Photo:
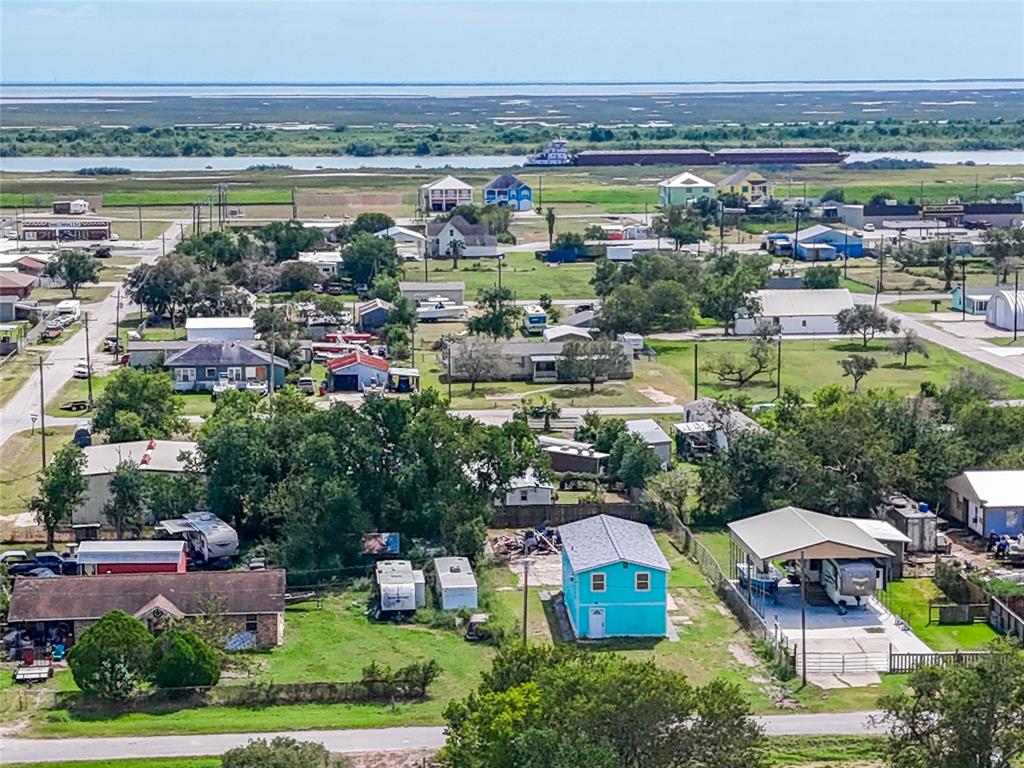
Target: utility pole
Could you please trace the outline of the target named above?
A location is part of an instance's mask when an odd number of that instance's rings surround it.
[[[962,258],[961,263],[962,273],[961,292],[962,314],[962,321],[966,321],[966,300],[967,296],[966,291],[966,253]]]
[[[83,313],[84,319],[83,323],[85,332],[86,350],[87,384],[88,396],[87,398],[89,410],[93,407],[92,369],[91,366],[91,352],[89,334],[89,330],[90,320],[88,312]]]
[[[165,237],[166,233],[161,233],[161,257],[166,256],[166,244]]]
[[[693,374],[694,380],[694,399],[699,398],[698,354],[699,346],[699,342],[695,341],[694,346]]]
[[[806,564],[805,553],[801,551],[800,561],[801,567],[800,590],[801,618],[801,657],[802,685],[806,687],[807,681],[806,657],[807,653],[806,648],[807,644],[806,637]]]
[[[42,355],[38,355],[38,361],[39,383],[39,409],[41,424],[41,468],[45,469],[47,461],[46,458],[46,435],[45,431],[46,427],[45,415],[44,374],[44,361]]]
[[[274,385],[275,363],[276,340],[272,339],[270,346],[270,358],[268,388],[268,410],[271,416],[273,415],[273,405]]]
[[[794,205],[795,223],[795,229],[791,256],[795,261],[797,256],[798,239],[800,226],[800,217],[802,205]]]
[[[115,339],[116,339],[113,351],[114,361],[116,362],[120,353],[120,320],[121,298],[121,290],[119,286],[117,290],[117,298],[115,310]]]
[[[1014,322],[1013,325],[1013,341],[1016,342],[1018,338],[1018,317],[1020,313],[1019,288],[1019,267],[1015,272],[1014,292],[1013,313]]]
[[[539,188],[538,197],[538,210],[543,210],[543,175],[538,173],[538,184]]]
[[[530,560],[528,557],[523,560],[524,589],[523,587],[523,607],[522,630],[522,642],[524,649],[527,644],[528,605],[529,573]]]
[[[782,398],[781,397],[782,388],[781,383],[782,357],[782,333],[780,329],[777,345],[777,371],[776,376],[777,382],[777,390],[776,399]]]
[[[137,206],[138,218],[138,222],[139,240],[141,241],[143,238],[143,230],[142,215],[141,206]]]
[[[452,351],[451,342],[449,341],[446,346],[447,360],[447,382],[449,406],[451,405],[452,399]]]

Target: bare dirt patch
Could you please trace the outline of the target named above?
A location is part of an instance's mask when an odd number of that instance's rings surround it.
[[[435,750],[415,750],[411,751],[395,751],[368,753],[358,753],[347,755],[351,762],[352,768],[428,768],[434,765]]]
[[[638,390],[640,394],[654,402],[660,405],[673,405],[677,403],[677,397],[652,387]]]
[[[749,647],[736,643],[731,643],[728,648],[733,657],[741,664],[748,667],[757,667],[761,664],[760,660]]]

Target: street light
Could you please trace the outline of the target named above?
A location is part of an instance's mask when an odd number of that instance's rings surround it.
[[[502,267],[505,256],[504,254],[500,254],[497,256],[498,272],[498,287],[500,291],[502,287]]]

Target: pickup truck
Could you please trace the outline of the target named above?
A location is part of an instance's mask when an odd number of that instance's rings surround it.
[[[56,575],[76,575],[78,571],[77,560],[64,557],[55,552],[41,552],[36,554],[34,560],[15,564],[8,568],[8,575],[13,576],[27,576],[37,569],[45,569]]]

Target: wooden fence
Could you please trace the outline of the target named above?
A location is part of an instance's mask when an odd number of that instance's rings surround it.
[[[535,527],[545,522],[555,526],[602,514],[638,522],[651,523],[651,513],[636,503],[579,503],[577,504],[558,504],[516,505],[496,508],[491,516],[490,526],[496,528],[522,528]]]
[[[989,652],[980,651],[970,652],[960,651],[925,653],[894,653],[890,651],[889,657],[888,673],[904,673],[911,672],[924,667],[935,666],[975,666],[983,659],[990,655]]]
[[[1024,618],[1016,612],[1003,600],[992,596],[990,603],[990,609],[989,622],[992,627],[1004,635],[1015,639],[1024,644]]]
[[[958,625],[976,623],[985,623],[989,622],[990,608],[989,602],[980,602],[967,604],[947,603],[930,603],[928,623],[936,623],[942,625]]]

